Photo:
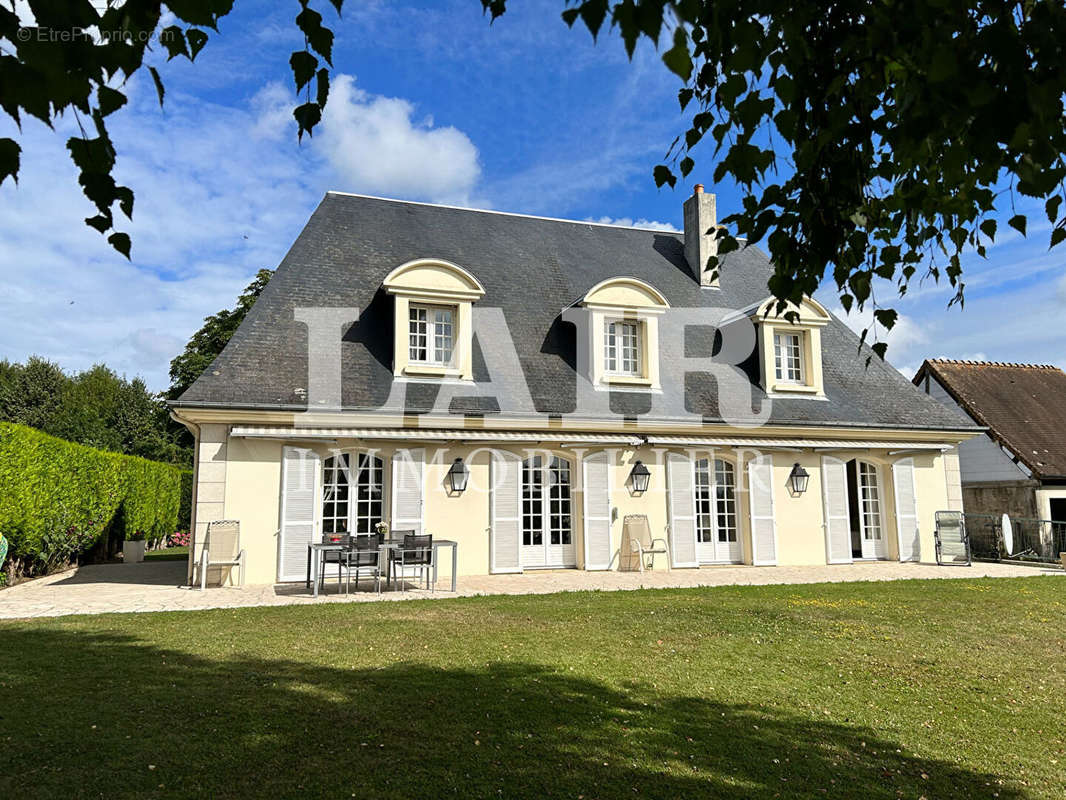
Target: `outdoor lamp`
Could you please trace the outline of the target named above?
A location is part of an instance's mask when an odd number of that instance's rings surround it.
[[[447,474],[447,477],[452,491],[456,493],[461,493],[466,489],[469,475],[469,471],[463,462],[462,458],[456,457]]]
[[[633,491],[637,493],[644,493],[648,488],[651,474],[647,467],[639,460],[635,462],[630,475],[630,480]]]
[[[789,478],[790,485],[793,493],[797,495],[801,495],[806,491],[809,480],[809,474],[797,461],[792,468]]]

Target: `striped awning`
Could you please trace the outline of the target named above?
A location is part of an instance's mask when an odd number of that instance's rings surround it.
[[[524,432],[457,429],[423,429],[341,428],[234,426],[229,433],[234,437],[281,439],[364,439],[406,441],[478,441],[524,443],[551,442],[579,445],[608,444],[636,446],[644,443],[643,437],[630,434],[598,434],[550,432]]]
[[[951,444],[932,442],[909,442],[874,440],[835,440],[800,438],[789,439],[762,437],[729,437],[695,436],[650,435],[646,437],[649,445],[697,447],[732,447],[808,449],[821,450],[856,450],[879,449],[906,450],[926,450],[937,451],[952,448]]]
[[[643,435],[619,433],[591,433],[548,431],[527,431],[523,432],[467,429],[279,427],[260,426],[232,426],[231,436],[246,438],[313,440],[318,439],[351,439],[403,441],[532,443],[547,442],[578,446],[588,445],[707,447],[822,450],[827,451],[884,449],[902,451],[938,451],[952,448],[952,444],[933,442],[907,442],[880,440],[833,440],[809,438],[790,438],[678,435]]]

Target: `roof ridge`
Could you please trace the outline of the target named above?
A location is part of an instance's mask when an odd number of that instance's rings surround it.
[[[375,200],[389,202],[479,213],[565,223],[651,232],[679,235],[683,235],[683,231],[633,226],[620,225],[616,224],[519,213],[454,205],[408,200],[333,190],[327,190],[326,194]]]
[[[954,364],[976,366],[990,366],[1016,368],[1058,370],[1058,366],[1051,364],[1037,364],[1017,362],[984,361],[980,360],[957,359],[935,358],[931,358],[927,360],[933,364]]]

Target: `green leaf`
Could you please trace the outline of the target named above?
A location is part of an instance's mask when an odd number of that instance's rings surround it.
[[[983,221],[980,225],[980,229],[990,240],[994,240],[997,229],[997,223],[995,219],[990,218]]]
[[[884,360],[887,351],[888,345],[886,342],[876,342],[871,345],[871,348],[878,357]]]
[[[1027,219],[1025,215],[1021,214],[1017,214],[1008,221],[1008,224],[1013,228],[1017,230],[1024,236],[1026,235],[1026,229]]]
[[[316,101],[320,108],[324,108],[327,103],[330,85],[330,78],[328,69],[323,68],[318,71],[316,76],[317,82]]]
[[[1058,219],[1058,209],[1062,202],[1062,195],[1054,195],[1046,200],[1045,208],[1048,220],[1050,222],[1054,224]]]
[[[681,111],[684,111],[693,98],[694,94],[694,90],[690,88],[686,87],[679,90],[678,98]]]
[[[1050,239],[1049,250],[1064,240],[1066,240],[1066,228],[1060,226],[1053,228]]]
[[[108,86],[102,84],[98,86],[97,92],[98,106],[102,115],[107,116],[123,106],[127,101],[126,95]]]
[[[18,143],[14,140],[10,138],[0,138],[0,186],[10,176],[16,184],[17,183],[20,164],[20,155],[21,149]]]
[[[690,157],[687,156],[682,159],[679,165],[680,171],[683,177],[687,176],[691,172],[694,167],[694,160]]]
[[[688,45],[688,37],[684,27],[678,26],[674,32],[674,45],[662,55],[662,60],[669,69],[687,83],[691,77],[693,64]]]
[[[160,107],[162,108],[164,99],[165,91],[161,78],[156,68],[152,66],[149,66],[149,71],[154,83]]]
[[[89,226],[95,229],[102,234],[112,227],[113,221],[110,215],[104,215],[100,214],[93,217],[87,218],[85,219],[85,223]]]
[[[898,317],[897,312],[891,309],[876,309],[874,312],[874,317],[879,324],[887,330],[893,329]]]
[[[198,54],[206,44],[208,40],[208,35],[204,32],[195,28],[189,28],[186,33],[186,36],[190,50],[190,60],[194,60]]]
[[[668,167],[664,165],[657,165],[653,171],[653,177],[657,187],[661,188],[664,184],[668,184],[672,189],[676,184],[676,178]]]
[[[168,61],[180,55],[189,57],[189,53],[184,34],[180,28],[172,25],[162,30],[159,35],[159,41],[168,52]]]
[[[290,65],[292,69],[298,93],[314,78],[318,65],[318,59],[308,51],[304,50],[292,52],[290,60]]]
[[[313,102],[308,102],[296,108],[293,113],[294,117],[298,123],[298,138],[302,140],[302,136],[305,132],[312,136],[314,126],[320,122],[321,118],[321,110],[318,104]]]
[[[131,242],[130,238],[126,233],[114,232],[107,240],[112,247],[128,259],[130,258]]]

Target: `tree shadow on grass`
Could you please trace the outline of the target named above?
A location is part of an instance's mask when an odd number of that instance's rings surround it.
[[[348,669],[290,660],[235,657],[213,660],[146,645],[130,635],[5,627],[0,633],[0,797],[142,796],[277,797],[567,797],[571,798],[806,797],[869,798],[1026,797],[996,775],[978,773],[944,761],[918,757],[864,728],[803,717],[775,708],[724,704],[697,697],[666,694],[638,681],[617,688],[530,663],[496,663],[449,669],[408,662],[375,669]]]

